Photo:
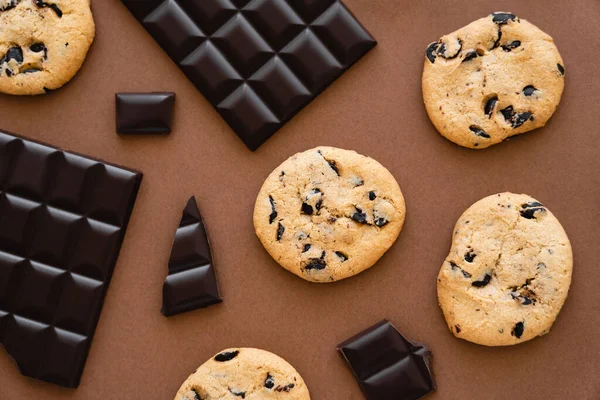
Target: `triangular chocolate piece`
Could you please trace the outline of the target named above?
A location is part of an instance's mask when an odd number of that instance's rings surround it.
[[[192,195],[183,211],[181,221],[175,235],[169,262],[169,272],[163,287],[163,299],[162,314],[169,316],[219,303],[222,301],[220,295],[212,260],[210,246],[202,218],[198,209],[195,199]]]

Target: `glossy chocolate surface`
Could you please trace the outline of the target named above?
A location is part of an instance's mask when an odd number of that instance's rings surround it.
[[[403,337],[401,333],[390,323],[384,320],[339,345],[338,350],[348,363],[358,381],[365,396],[368,400],[416,400],[436,389],[431,365],[432,353],[425,345],[413,342]]]
[[[202,218],[199,212],[195,198],[191,197],[183,211],[182,219],[176,232],[169,262],[169,272],[163,287],[163,305],[161,311],[166,317],[199,308],[203,308],[222,302],[220,295],[213,264],[210,246]]]
[[[116,125],[117,133],[122,134],[167,134],[171,132],[175,94],[169,93],[154,92],[152,93],[118,93],[115,95],[116,99]]]
[[[38,143],[0,132],[0,342],[15,360],[24,375],[68,387],[78,386],[92,340],[141,180],[141,174]]]
[[[255,150],[350,67],[376,45],[375,41],[341,1],[333,0],[210,0],[121,0],[210,102],[250,149]]]

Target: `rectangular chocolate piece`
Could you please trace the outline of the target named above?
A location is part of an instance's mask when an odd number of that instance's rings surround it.
[[[173,109],[175,98],[175,93],[157,92],[151,93],[116,93],[116,120],[117,132],[121,134],[167,134],[171,132]]]
[[[163,286],[163,305],[161,311],[165,316],[169,316],[200,308],[204,308],[222,302],[217,281],[208,237],[195,198],[191,197],[184,208],[181,220],[175,236],[169,261],[169,272]]]
[[[384,320],[338,345],[338,350],[348,363],[357,379],[364,394],[368,400],[416,400],[436,389],[431,365],[432,353],[425,345],[407,340],[389,321]]]
[[[0,342],[15,360],[24,375],[68,387],[78,386],[98,320],[107,288],[109,284],[141,180],[142,174],[15,136],[0,131]]]
[[[210,102],[250,149],[254,151],[344,72],[376,45],[376,42],[340,0],[121,0]]]

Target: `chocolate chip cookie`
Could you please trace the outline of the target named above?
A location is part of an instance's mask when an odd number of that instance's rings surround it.
[[[357,274],[372,266],[393,244],[401,231],[405,217],[405,202],[399,186],[390,172],[378,162],[355,152],[331,147],[319,147],[292,156],[272,172],[263,185],[257,197],[254,213],[254,224],[257,236],[271,256],[284,268],[309,281],[324,283],[337,281]]]
[[[310,400],[310,395],[308,389],[302,378],[294,368],[284,360],[276,355],[266,351],[252,348],[237,348],[226,350],[216,355],[201,366],[185,381],[175,396],[175,400],[209,400],[244,399],[248,400],[267,399]]]
[[[485,148],[514,136],[544,126],[557,108],[563,91],[565,70],[563,61],[551,37],[532,24],[510,13],[498,12],[476,21],[432,43],[427,47],[422,82],[423,97],[429,117],[439,132],[448,139],[462,146],[475,149]]]
[[[566,299],[571,281],[573,262],[572,251],[568,237],[556,217],[541,203],[530,196],[507,193],[503,193],[484,198],[473,205],[461,216],[455,226],[451,250],[439,272],[437,286],[439,302],[449,327],[455,336],[481,345],[500,346],[517,344],[548,333]]]
[[[90,0],[54,0],[50,1],[34,0],[0,0],[0,92],[15,95],[31,95],[42,94],[61,87],[77,73],[86,57],[95,35],[95,26],[90,7]]]

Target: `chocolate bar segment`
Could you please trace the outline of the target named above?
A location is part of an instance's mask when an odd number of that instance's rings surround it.
[[[116,93],[116,110],[117,132],[121,134],[167,134],[171,132],[172,117],[175,98],[175,93]]]
[[[370,400],[416,400],[433,391],[436,387],[431,365],[432,357],[431,351],[424,345],[407,340],[392,324],[384,320],[339,345],[338,350],[348,363],[358,381],[365,397]]]
[[[68,387],[78,386],[99,317],[142,177],[139,173],[18,137],[12,134],[0,132],[0,342],[15,360],[24,375]]]
[[[210,102],[250,149],[255,150],[342,74],[376,45],[376,42],[340,0],[121,0]]]
[[[163,304],[161,312],[166,316],[170,316],[199,308],[204,308],[222,302],[217,282],[209,243],[202,218],[199,211],[194,197],[190,197],[184,210],[180,224],[176,232],[169,264],[169,272],[163,287]]]

